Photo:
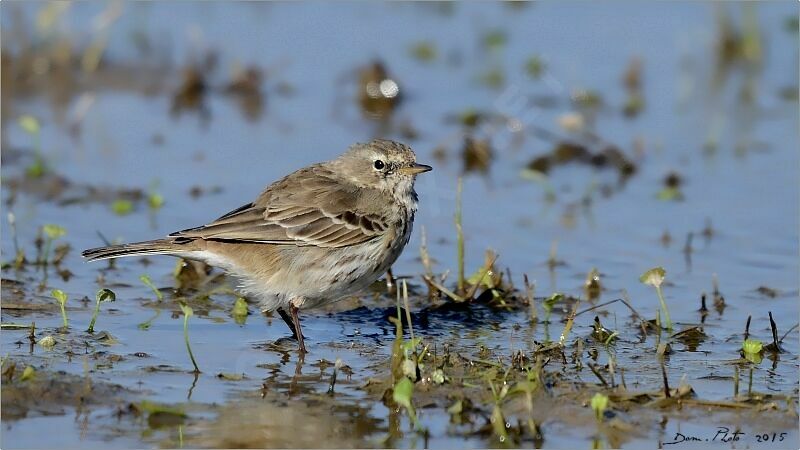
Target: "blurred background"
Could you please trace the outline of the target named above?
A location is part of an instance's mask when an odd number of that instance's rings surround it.
[[[468,272],[483,265],[486,249],[492,249],[519,284],[526,273],[542,297],[558,291],[581,295],[592,268],[601,276],[606,301],[626,292],[648,314],[657,310],[651,288],[638,282],[639,275],[652,266],[665,266],[671,285],[666,292],[676,321],[694,321],[700,297],[716,278],[726,293],[731,330],[739,330],[749,314],[762,314],[764,307],[797,318],[798,260],[798,11],[796,3],[657,2],[574,3],[188,2],[4,2],[2,7],[2,174],[4,279],[18,247],[30,247],[45,224],[60,225],[70,249],[55,284],[78,297],[96,291],[96,268],[82,263],[78,252],[108,240],[140,241],[206,222],[254,198],[269,183],[302,166],[335,157],[353,143],[380,137],[406,142],[433,171],[418,178],[420,205],[414,236],[393,272],[414,278],[423,272],[418,251],[423,228],[435,271],[456,270],[454,215],[459,177],[463,179],[463,222]],[[158,286],[170,286],[174,261],[163,258],[108,274],[110,280],[131,282],[145,269]],[[796,383],[796,360],[776,383],[785,390]],[[146,295],[146,286],[124,287],[132,295]],[[13,212],[13,233],[5,216]]]

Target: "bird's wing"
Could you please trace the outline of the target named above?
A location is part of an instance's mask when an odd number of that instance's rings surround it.
[[[174,233],[171,236],[223,241],[246,242],[337,248],[359,244],[383,235],[389,227],[387,219],[379,214],[368,213],[359,207],[359,189],[332,178],[330,172],[319,167],[313,167],[298,171],[268,187],[255,202],[245,205],[224,215],[210,224]]]

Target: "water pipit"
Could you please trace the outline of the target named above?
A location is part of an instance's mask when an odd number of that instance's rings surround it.
[[[246,295],[258,300],[264,311],[277,310],[298,341],[301,353],[306,351],[297,311],[340,300],[367,287],[385,273],[396,260],[409,240],[417,205],[414,183],[416,175],[431,170],[430,166],[416,163],[415,153],[407,145],[387,140],[374,140],[366,144],[355,144],[336,159],[303,168],[268,186],[256,199],[222,216],[209,224],[176,232],[163,239],[89,249],[81,254],[90,261],[127,256],[162,254],[203,261],[224,270],[239,281],[238,289]]]

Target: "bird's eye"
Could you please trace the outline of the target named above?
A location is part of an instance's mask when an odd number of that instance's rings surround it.
[[[385,168],[385,164],[384,162],[380,160],[376,160],[374,163],[374,168],[377,170],[381,170]]]

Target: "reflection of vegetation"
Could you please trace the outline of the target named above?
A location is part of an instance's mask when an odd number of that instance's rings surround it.
[[[151,289],[159,302],[163,300],[163,295],[159,289],[154,285],[151,279],[148,275],[144,274],[139,277],[141,282]]]

